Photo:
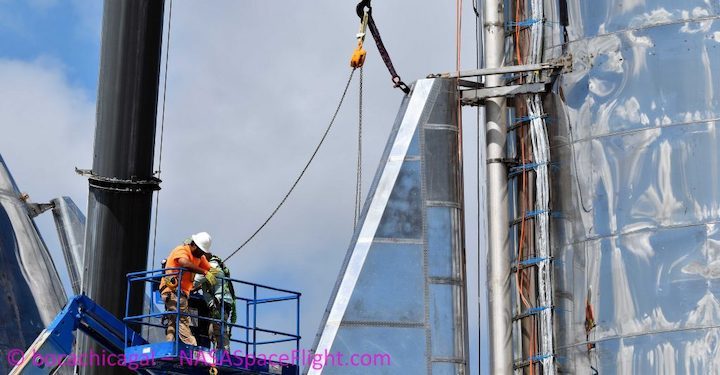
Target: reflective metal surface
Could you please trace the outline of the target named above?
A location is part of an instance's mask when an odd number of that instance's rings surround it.
[[[29,213],[25,203],[19,199],[20,193],[4,161],[0,155],[0,287],[2,298],[0,305],[0,373],[8,373],[10,369],[7,359],[8,350],[17,348],[25,350],[52,320],[66,302],[66,296],[53,261]]]
[[[342,351],[348,359],[352,353],[388,353],[391,357],[391,366],[363,367],[340,367],[326,366],[322,369],[309,369],[308,374],[367,374],[467,374],[466,284],[463,235],[461,170],[458,157],[457,98],[454,80],[429,79],[417,81],[411,95],[404,100],[364,208],[361,220],[352,242],[314,347],[317,353]]]
[[[506,166],[500,161],[506,156],[507,112],[506,97],[489,98],[485,103],[487,155],[485,160],[495,160],[491,163],[486,163],[487,189],[487,212],[492,213],[488,217],[487,229],[488,233],[487,266],[488,308],[490,335],[489,343],[490,349],[490,368],[493,374],[506,375],[511,373],[513,357],[512,346],[512,316],[510,270],[511,258],[508,222],[508,183]],[[504,65],[505,34],[504,19],[504,0],[485,0],[483,14],[486,19],[484,26],[484,36],[483,55],[486,68],[497,68]],[[505,81],[503,75],[496,74],[485,77],[485,84],[489,87],[504,87]]]
[[[573,71],[561,75],[553,94],[545,99],[553,165],[551,172],[552,245],[554,260],[556,336],[559,370],[572,373],[629,374],[708,374],[720,372],[720,225],[720,137],[717,130],[720,111],[720,4],[717,0],[593,1],[568,0],[568,44],[563,48],[559,6],[548,26],[553,29],[546,40],[548,58],[560,56],[564,49],[573,56]],[[590,311],[598,325],[586,332],[585,323]]]
[[[81,293],[81,289],[84,249],[85,223],[85,217],[70,197],[55,198],[51,202],[53,206],[52,212],[69,275],[73,292],[76,295]]]

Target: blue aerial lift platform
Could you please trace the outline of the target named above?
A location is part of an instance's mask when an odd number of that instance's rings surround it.
[[[161,311],[152,301],[146,314],[129,316],[127,311],[122,321],[111,314],[85,295],[79,295],[72,298],[54,320],[38,337],[11,371],[11,375],[52,374],[59,366],[96,366],[101,365],[122,366],[138,374],[192,374],[299,375],[299,305],[300,293],[227,278],[218,278],[219,283],[232,283],[236,291],[245,290],[249,296],[235,296],[237,309],[244,307],[244,324],[236,324],[196,314]],[[188,345],[179,340],[177,334],[174,341],[151,340],[141,335],[143,326],[163,330],[162,319],[176,319],[176,327],[181,316],[188,316],[196,324],[203,321],[219,324],[222,333],[226,328],[232,333],[239,331],[242,339],[231,339],[230,351],[222,349],[222,337],[217,348]],[[259,327],[257,309],[259,305],[284,302],[292,305],[288,318],[294,317],[296,333],[288,333]],[[180,280],[184,269],[159,269],[128,274],[128,298],[132,287],[142,283],[159,300],[156,286],[167,270],[171,270]],[[107,353],[72,353],[77,329],[106,349]],[[286,353],[282,356],[259,353],[257,348],[294,342],[294,354]],[[280,338],[262,340],[259,336],[272,336]]]

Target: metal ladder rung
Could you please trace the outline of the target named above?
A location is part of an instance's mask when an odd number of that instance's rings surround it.
[[[520,164],[514,167],[511,167],[509,171],[508,177],[511,178],[521,174],[525,171],[531,171],[536,169],[541,166],[547,165],[551,165],[551,162],[542,162],[538,163],[533,161],[532,163]]]
[[[516,370],[521,369],[530,366],[531,363],[535,363],[543,361],[545,359],[554,357],[554,354],[539,354],[531,357],[531,358],[518,361],[515,362],[513,366],[515,371]]]
[[[515,272],[535,266],[543,262],[550,262],[554,259],[551,257],[536,257],[532,258],[525,259],[520,261],[512,267],[511,272]]]
[[[547,114],[543,114],[539,116],[526,116],[518,118],[514,121],[513,121],[512,125],[508,126],[507,131],[510,132],[527,125],[529,124],[531,120],[537,119],[541,119],[545,120],[544,122],[547,126],[548,120],[549,122]]]
[[[517,321],[525,318],[530,316],[537,315],[541,312],[553,308],[549,306],[539,306],[537,307],[533,307],[517,315],[513,318],[513,321]]]
[[[511,222],[511,226],[514,226],[521,223],[524,220],[528,220],[533,219],[541,214],[546,213],[551,213],[551,211],[549,210],[535,210],[533,211],[528,211],[524,216],[524,217],[517,218]]]

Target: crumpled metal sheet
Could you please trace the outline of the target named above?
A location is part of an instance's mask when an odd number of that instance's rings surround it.
[[[720,4],[717,0],[591,1],[568,0],[569,19],[567,53],[573,54],[573,70],[562,75],[546,101],[553,167],[551,171],[553,219],[551,223],[554,268],[557,362],[560,369],[572,373],[629,374],[720,373],[720,154],[720,138],[718,131],[720,108]],[[597,326],[585,334],[588,297]],[[553,30],[547,41],[557,41],[561,25],[550,23]],[[560,45],[548,46],[548,58],[562,54]]]
[[[74,294],[80,294],[81,290],[83,267],[85,227],[86,219],[84,215],[75,204],[73,200],[69,197],[62,197],[51,200],[53,207],[52,211],[61,246],[67,267],[72,289]]]
[[[66,302],[66,295],[52,259],[30,215],[25,203],[19,199],[20,193],[4,161],[0,155],[0,294],[2,298],[0,305],[0,367],[0,373],[8,373],[10,369],[7,359],[8,351],[12,349],[26,350],[44,328],[51,322]]]

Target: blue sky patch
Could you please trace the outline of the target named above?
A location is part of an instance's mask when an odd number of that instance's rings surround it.
[[[0,58],[27,61],[43,60],[59,65],[72,86],[80,87],[91,97],[96,96],[98,77],[99,61],[100,34],[102,19],[102,1],[17,0],[0,0]]]

